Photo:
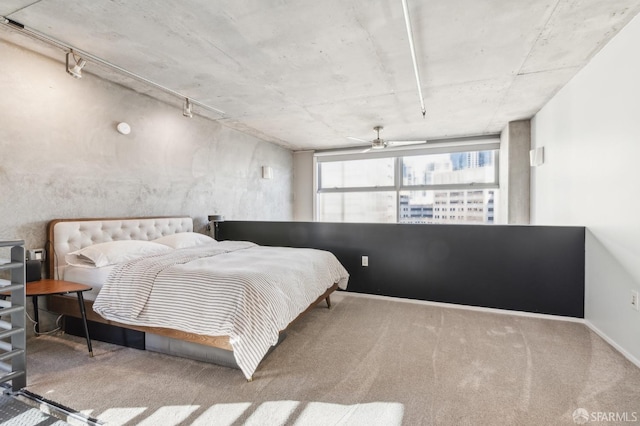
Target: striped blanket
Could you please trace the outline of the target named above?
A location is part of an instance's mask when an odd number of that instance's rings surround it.
[[[236,362],[249,380],[271,346],[277,343],[279,333],[314,301],[336,282],[344,290],[348,280],[348,273],[332,253],[323,250],[259,246],[249,242],[227,241],[190,248],[178,249],[168,253],[138,258],[115,267],[95,301],[93,309],[106,319],[132,325],[162,327],[211,336],[229,335]]]

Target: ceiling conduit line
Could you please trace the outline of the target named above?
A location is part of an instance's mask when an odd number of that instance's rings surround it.
[[[412,57],[414,70],[421,107],[422,115],[424,119],[426,115],[426,111],[424,102],[424,98],[422,92],[420,76],[418,67],[413,38],[411,24],[409,16],[409,12],[407,2],[407,0],[402,0],[403,9],[409,44],[410,49]]]
[[[153,87],[159,90],[183,100],[188,98],[191,105],[197,105],[202,108],[217,113],[222,119],[226,116],[225,112],[174,90],[157,83],[96,56],[47,35],[36,30],[25,27],[23,24],[0,15],[0,25],[10,28],[37,40],[45,42],[68,53],[72,51],[86,60],[113,70],[133,79]]]

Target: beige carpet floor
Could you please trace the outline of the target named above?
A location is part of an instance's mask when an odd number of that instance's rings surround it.
[[[262,363],[250,384],[238,370],[94,341],[95,358],[88,358],[84,339],[64,335],[33,337],[28,342],[28,387],[30,391],[114,425],[230,425],[235,424],[362,425],[571,425],[601,419],[601,424],[640,423],[640,370],[582,324],[447,308],[339,293],[332,297],[333,307],[330,311],[322,304],[288,329],[288,337]],[[610,423],[613,414],[619,422]]]

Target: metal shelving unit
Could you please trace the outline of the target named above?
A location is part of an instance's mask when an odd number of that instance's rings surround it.
[[[25,256],[24,241],[17,240],[15,241],[0,241],[0,247],[11,247],[11,258],[7,260],[0,259],[0,270],[10,270],[11,277],[10,281],[5,280],[0,287],[0,291],[3,295],[10,296],[10,300],[0,299],[0,384],[11,381],[12,390],[16,392],[26,386],[26,335],[25,330],[26,322],[25,269]]]

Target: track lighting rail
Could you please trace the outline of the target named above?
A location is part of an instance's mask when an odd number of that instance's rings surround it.
[[[419,70],[416,55],[413,37],[411,24],[408,7],[407,0],[402,0],[403,9],[405,21],[409,44],[410,49],[413,62],[414,71],[417,85],[417,88],[421,106],[421,110],[423,118],[426,116],[426,112],[422,90]]]
[[[88,62],[102,66],[150,86],[163,92],[183,100],[188,99],[190,104],[213,112],[224,118],[225,112],[172,89],[152,81],[140,75],[123,68],[106,60],[70,45],[62,41],[36,30],[29,28],[18,22],[0,15],[0,25],[1,25],[37,40],[42,41],[54,47],[62,50],[67,54],[71,52]]]

